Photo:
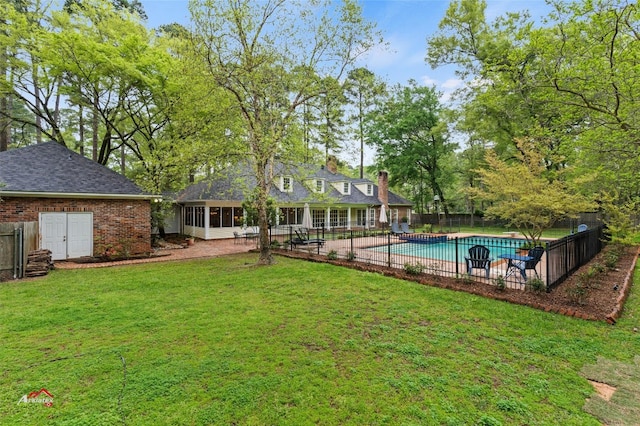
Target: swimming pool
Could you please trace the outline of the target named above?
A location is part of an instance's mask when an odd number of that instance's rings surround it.
[[[486,246],[490,251],[490,257],[497,259],[500,254],[512,253],[527,241],[523,239],[473,236],[459,238],[450,239],[445,242],[427,243],[404,242],[393,244],[389,247],[388,245],[367,248],[368,250],[385,253],[389,251],[393,255],[402,255],[420,257],[431,259],[463,263],[465,258],[468,254],[469,248],[477,244]]]

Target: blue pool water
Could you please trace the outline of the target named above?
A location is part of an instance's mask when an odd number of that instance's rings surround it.
[[[480,237],[476,236],[472,237],[457,238],[457,258],[456,255],[456,239],[450,239],[445,242],[429,243],[431,244],[408,242],[404,242],[390,245],[392,247],[384,246],[372,247],[367,249],[373,251],[387,253],[389,249],[391,254],[421,257],[431,259],[449,261],[453,262],[457,261],[462,263],[468,254],[469,248],[477,244],[486,246],[490,251],[490,256],[497,260],[500,254],[513,253],[526,241],[522,239],[508,238]]]

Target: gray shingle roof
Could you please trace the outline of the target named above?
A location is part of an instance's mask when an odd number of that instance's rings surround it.
[[[0,192],[8,196],[11,192],[20,193],[39,193],[108,195],[113,196],[135,196],[146,197],[141,189],[125,177],[97,163],[78,154],[55,142],[47,142],[7,151],[0,152],[0,184]]]
[[[339,173],[333,173],[323,167],[306,165],[294,168],[276,165],[274,173],[277,177],[283,175],[293,177],[292,192],[283,192],[275,186],[271,188],[270,194],[280,203],[300,204],[305,202],[321,204],[333,203],[338,204],[381,205],[378,199],[378,186],[365,179],[355,179]],[[177,201],[182,203],[208,200],[241,202],[245,200],[246,189],[255,187],[255,178],[246,166],[237,165],[221,172],[220,176],[189,186],[178,195]],[[309,179],[325,179],[325,193],[320,197],[308,188],[305,181]],[[412,202],[390,191],[388,197],[390,205],[402,205],[411,206]],[[352,182],[351,194],[343,195],[330,184],[337,182]],[[373,195],[368,196],[354,187],[355,183],[369,183],[374,185]]]

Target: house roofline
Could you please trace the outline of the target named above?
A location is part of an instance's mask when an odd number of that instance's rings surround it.
[[[9,197],[19,197],[24,198],[28,197],[41,198],[72,198],[95,199],[136,199],[145,200],[162,199],[162,195],[144,194],[111,194],[89,193],[68,193],[46,192],[14,191],[0,191],[0,196]]]

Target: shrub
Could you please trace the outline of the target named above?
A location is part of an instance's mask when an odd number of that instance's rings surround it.
[[[270,246],[271,248],[275,248],[276,249],[281,247],[281,243],[277,240],[273,240],[272,242],[271,240]]]
[[[473,279],[471,275],[467,273],[468,274],[463,274],[460,276],[460,280],[461,280],[463,284],[471,284],[473,281]]]
[[[586,287],[578,280],[575,285],[567,289],[567,295],[573,304],[584,305],[586,302],[586,298],[588,291]]]
[[[413,275],[419,275],[423,272],[424,268],[424,266],[419,262],[412,264],[408,262],[406,262],[403,267],[404,271],[408,274]]]
[[[526,287],[532,291],[537,292],[541,292],[545,290],[546,286],[543,280],[539,278],[535,278],[529,279],[526,284]]]
[[[494,281],[494,283],[497,289],[502,291],[506,289],[506,282],[503,276],[501,275],[499,275]]]
[[[346,259],[349,261],[354,261],[356,259],[356,255],[355,252],[351,251],[348,251],[346,255]]]
[[[332,250],[327,253],[327,258],[330,260],[337,260],[338,258],[338,254],[336,250]]]
[[[607,268],[611,269],[615,268],[618,263],[622,254],[622,247],[618,244],[614,244],[609,246],[607,251],[603,254],[604,259],[604,263]]]
[[[591,265],[590,269],[591,271],[592,269],[594,277],[597,274],[605,272],[606,268],[606,266],[598,262],[596,262]]]

